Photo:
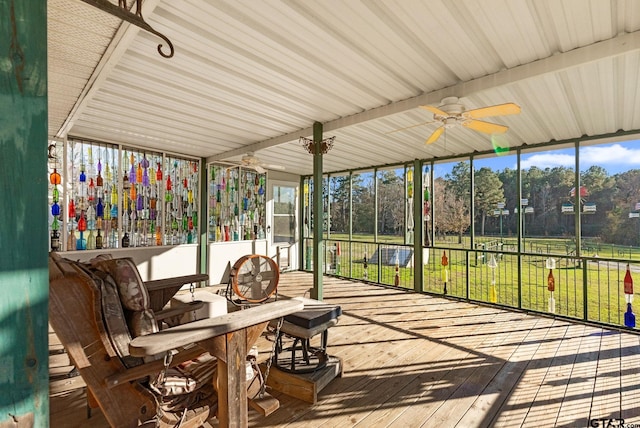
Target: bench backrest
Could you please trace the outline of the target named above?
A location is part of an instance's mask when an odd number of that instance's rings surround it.
[[[105,378],[127,369],[125,364],[110,341],[103,315],[103,281],[99,276],[94,275],[79,263],[62,258],[55,253],[51,253],[49,260],[50,294],[49,315],[50,323],[91,392],[102,409],[110,425],[120,427],[134,427],[155,416],[155,400],[150,391],[135,382],[124,382],[111,388],[105,386]]]

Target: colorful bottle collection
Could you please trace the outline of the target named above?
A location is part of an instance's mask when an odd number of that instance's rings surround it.
[[[210,164],[208,172],[208,191],[209,201],[208,238],[210,242],[215,242],[265,239],[266,189],[266,174],[257,172],[253,169],[219,164]]]
[[[50,183],[53,187],[52,192],[52,197],[51,214],[53,218],[50,227],[50,245],[51,251],[59,251],[61,246],[60,235],[60,221],[61,209],[59,204],[60,202],[60,195],[58,187],[61,183],[61,176],[55,167],[53,171],[50,175]]]
[[[99,250],[115,248],[197,243],[199,178],[199,161],[164,156],[160,153],[128,149],[119,146],[74,140],[69,140],[64,145],[66,164],[61,171],[56,163],[49,175],[51,194],[50,201],[52,220],[50,224],[50,245],[52,251],[60,251],[63,245],[67,251],[80,250]],[[64,180],[66,192],[62,197],[59,187]],[[63,239],[60,232],[63,225],[67,231]]]

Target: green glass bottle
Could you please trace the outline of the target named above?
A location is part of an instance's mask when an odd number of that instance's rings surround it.
[[[101,230],[99,228],[98,231],[97,235],[95,239],[95,248],[98,249],[102,249],[103,247],[103,238],[101,234]]]

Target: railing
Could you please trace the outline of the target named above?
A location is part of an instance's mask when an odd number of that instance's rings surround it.
[[[468,300],[608,325],[625,326],[625,313],[627,309],[624,284],[628,268],[633,283],[640,284],[640,264],[637,260],[591,256],[576,257],[572,254],[545,253],[536,248],[536,252],[516,252],[506,245],[493,245],[489,243],[466,249],[455,246],[441,246],[423,249],[423,283],[420,291],[432,294],[447,295]],[[325,274],[370,282],[414,290],[415,265],[414,247],[409,245],[326,239],[323,269]],[[311,239],[306,239],[307,247],[305,269],[311,271]],[[443,254],[447,263],[443,267]],[[640,309],[640,299],[635,304]]]

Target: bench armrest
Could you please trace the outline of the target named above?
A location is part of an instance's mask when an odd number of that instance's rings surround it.
[[[106,377],[104,382],[108,388],[113,388],[124,382],[128,382],[143,379],[147,377],[156,377],[164,368],[164,359],[157,359],[113,374]],[[197,346],[184,350],[180,350],[177,354],[173,355],[171,362],[170,367],[176,366],[186,361],[194,359],[203,354],[205,350]]]
[[[156,280],[146,281],[143,283],[149,292],[153,292],[154,291],[172,287],[180,286],[180,287],[186,284],[204,282],[208,281],[208,274],[194,274],[188,275],[175,277]]]
[[[143,282],[149,294],[151,308],[156,312],[161,311],[180,288],[187,284],[191,284],[208,281],[208,274],[191,274],[193,275],[188,275],[162,279]]]
[[[190,312],[195,311],[204,307],[204,302],[197,300],[190,302],[186,302],[183,304],[159,311],[155,312],[154,315],[157,321],[161,321],[169,318],[181,316],[185,314]]]
[[[156,333],[135,338],[129,345],[131,355],[141,357],[150,356],[189,345],[272,320],[302,310],[305,305],[300,301],[292,299],[273,302],[223,315],[173,327]]]

